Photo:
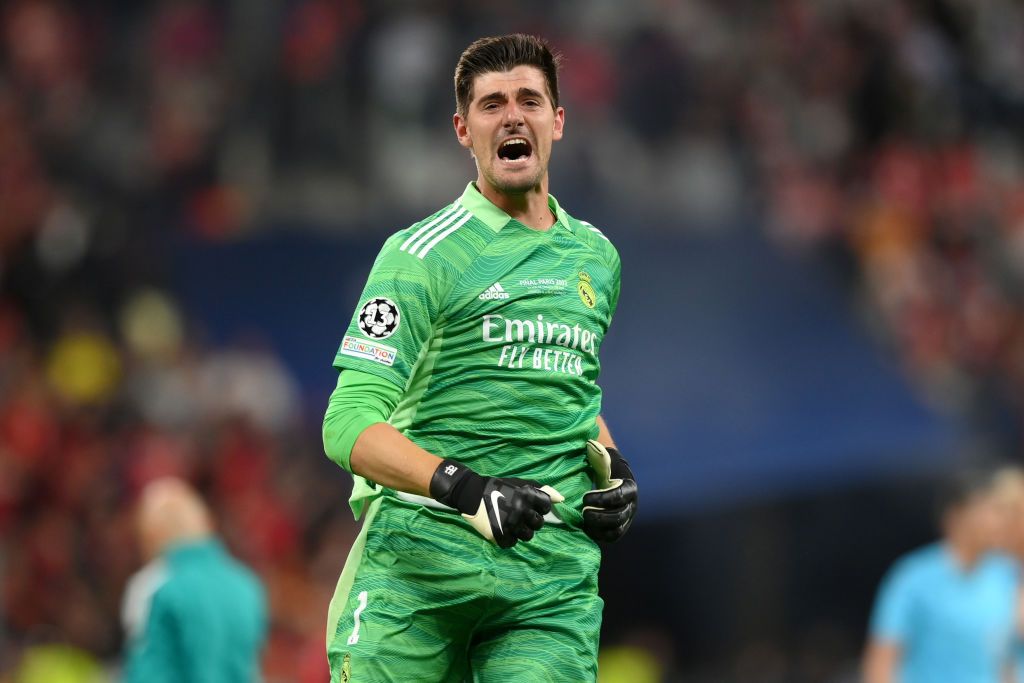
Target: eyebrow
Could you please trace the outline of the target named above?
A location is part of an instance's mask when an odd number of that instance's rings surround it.
[[[531,88],[523,87],[518,90],[516,94],[517,98],[524,97],[532,97],[541,99],[545,99],[545,94]],[[504,92],[499,91],[495,91],[479,98],[478,102],[495,101],[505,101],[507,98]]]

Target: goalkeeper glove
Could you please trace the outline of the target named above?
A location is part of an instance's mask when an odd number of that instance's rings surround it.
[[[459,511],[482,536],[502,548],[510,548],[520,540],[529,541],[544,524],[543,516],[552,510],[552,502],[564,502],[564,497],[549,486],[541,486],[539,482],[513,478],[484,477],[459,462],[445,459],[435,470],[430,483],[430,494],[434,499]]]
[[[583,495],[583,530],[595,541],[614,542],[623,536],[631,525],[637,509],[638,490],[635,478],[627,462],[614,447],[606,447],[595,440],[588,440],[587,445],[587,459],[594,472],[596,489]]]

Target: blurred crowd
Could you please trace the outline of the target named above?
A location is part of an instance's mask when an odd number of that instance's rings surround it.
[[[850,270],[865,313],[891,345],[936,408],[969,417],[979,433],[998,434],[1015,453],[1021,444],[1024,411],[1024,125],[1024,80],[1024,7],[1000,0],[935,0],[926,2],[813,3],[785,3],[764,52],[773,56],[746,92],[747,141],[762,186],[771,234],[787,246],[823,245],[835,249]]]
[[[146,2],[13,0],[0,6],[0,605],[0,648],[64,641],[111,662],[116,656],[118,592],[137,562],[127,528],[133,497],[144,480],[177,472],[197,482],[212,502],[230,546],[268,580],[276,612],[267,677],[321,665],[323,609],[355,527],[344,514],[345,477],[326,465],[301,392],[271,351],[252,340],[212,347],[166,291],[166,248],[179,236],[221,242],[284,226],[332,231],[396,227],[379,217],[419,215],[457,194],[473,167],[451,136],[451,71],[461,49],[478,36],[520,30],[544,34],[564,55],[562,85],[568,130],[555,155],[553,187],[564,204],[590,216],[640,214],[649,230],[706,232],[758,228],[784,248],[835,259],[866,315],[938,408],[970,416],[980,428],[1020,442],[1024,402],[1024,8],[1013,0],[696,0],[685,2],[582,0],[556,3],[370,2],[363,0],[151,0]],[[0,678],[17,658],[0,651]]]
[[[127,278],[148,267],[139,239],[182,232],[218,240],[284,224],[343,231],[379,224],[382,233],[395,228],[381,216],[416,216],[456,193],[473,167],[450,133],[451,71],[460,49],[478,35],[519,29],[545,34],[564,55],[562,86],[569,124],[555,161],[554,185],[566,201],[593,216],[642,211],[651,230],[698,231],[755,223],[786,246],[835,248],[853,271],[867,309],[938,407],[990,414],[992,406],[1005,409],[996,427],[1019,431],[1024,364],[1020,296],[1024,270],[1024,163],[1020,121],[1024,120],[1024,10],[1012,0],[825,0],[647,2],[475,3],[447,0],[419,3],[348,0],[185,0],[137,3],[18,0],[3,6],[3,61],[0,88],[0,257],[8,257],[32,238],[36,258],[52,271],[65,271],[85,259],[132,253]]]
[[[274,622],[264,664],[268,681],[324,681],[326,666],[322,635],[326,606],[356,527],[344,504],[346,485],[343,473],[318,455],[315,432],[300,429],[298,388],[273,354],[247,343],[204,349],[188,335],[186,324],[171,298],[153,289],[130,295],[112,327],[83,308],[67,316],[53,339],[45,344],[35,337],[16,308],[6,304],[0,313],[0,668],[0,680],[31,681],[90,680],[82,671],[113,672],[120,659],[122,640],[120,612],[126,580],[142,563],[132,524],[137,495],[146,483],[162,476],[182,476],[196,483],[213,506],[219,532],[234,553],[258,571],[269,589]]]

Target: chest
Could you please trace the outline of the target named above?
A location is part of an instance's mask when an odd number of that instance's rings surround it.
[[[614,298],[615,275],[597,252],[570,234],[535,234],[523,229],[516,233],[498,235],[460,276],[442,316],[443,333],[447,349],[463,368],[498,368],[525,372],[516,377],[561,383],[569,376],[593,382],[599,370],[598,351],[609,325]]]
[[[528,336],[532,327],[534,339],[558,339],[566,327],[580,326],[579,337],[585,329],[592,335],[604,336],[610,318],[614,286],[613,274],[598,253],[569,234],[531,234],[525,230],[497,236],[461,276],[449,300],[448,322],[460,327],[468,323],[483,326],[484,316],[491,316],[491,321],[501,326],[512,320],[515,334],[521,327]]]
[[[975,642],[988,652],[998,651],[1008,645],[1013,632],[1016,594],[1014,582],[992,572],[973,576],[948,576],[935,583],[930,590],[919,595],[916,612],[922,631],[937,639],[950,642]]]

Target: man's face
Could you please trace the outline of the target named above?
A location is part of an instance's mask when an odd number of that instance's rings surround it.
[[[1005,519],[994,495],[990,493],[973,495],[968,501],[954,509],[951,514],[953,524],[957,525],[964,537],[969,538],[971,543],[979,550],[991,550],[999,546],[1004,539],[1005,527]]]
[[[1024,482],[1010,481],[1002,484],[996,494],[996,502],[1001,520],[1001,548],[1013,552],[1018,552],[1024,549],[1024,487]]]
[[[495,189],[507,194],[524,193],[536,187],[546,175],[553,141],[562,138],[565,111],[560,107],[554,109],[542,70],[532,66],[518,66],[507,72],[488,72],[475,76],[471,96],[465,117],[457,113],[454,117],[454,125],[460,144],[472,150],[482,178]]]

